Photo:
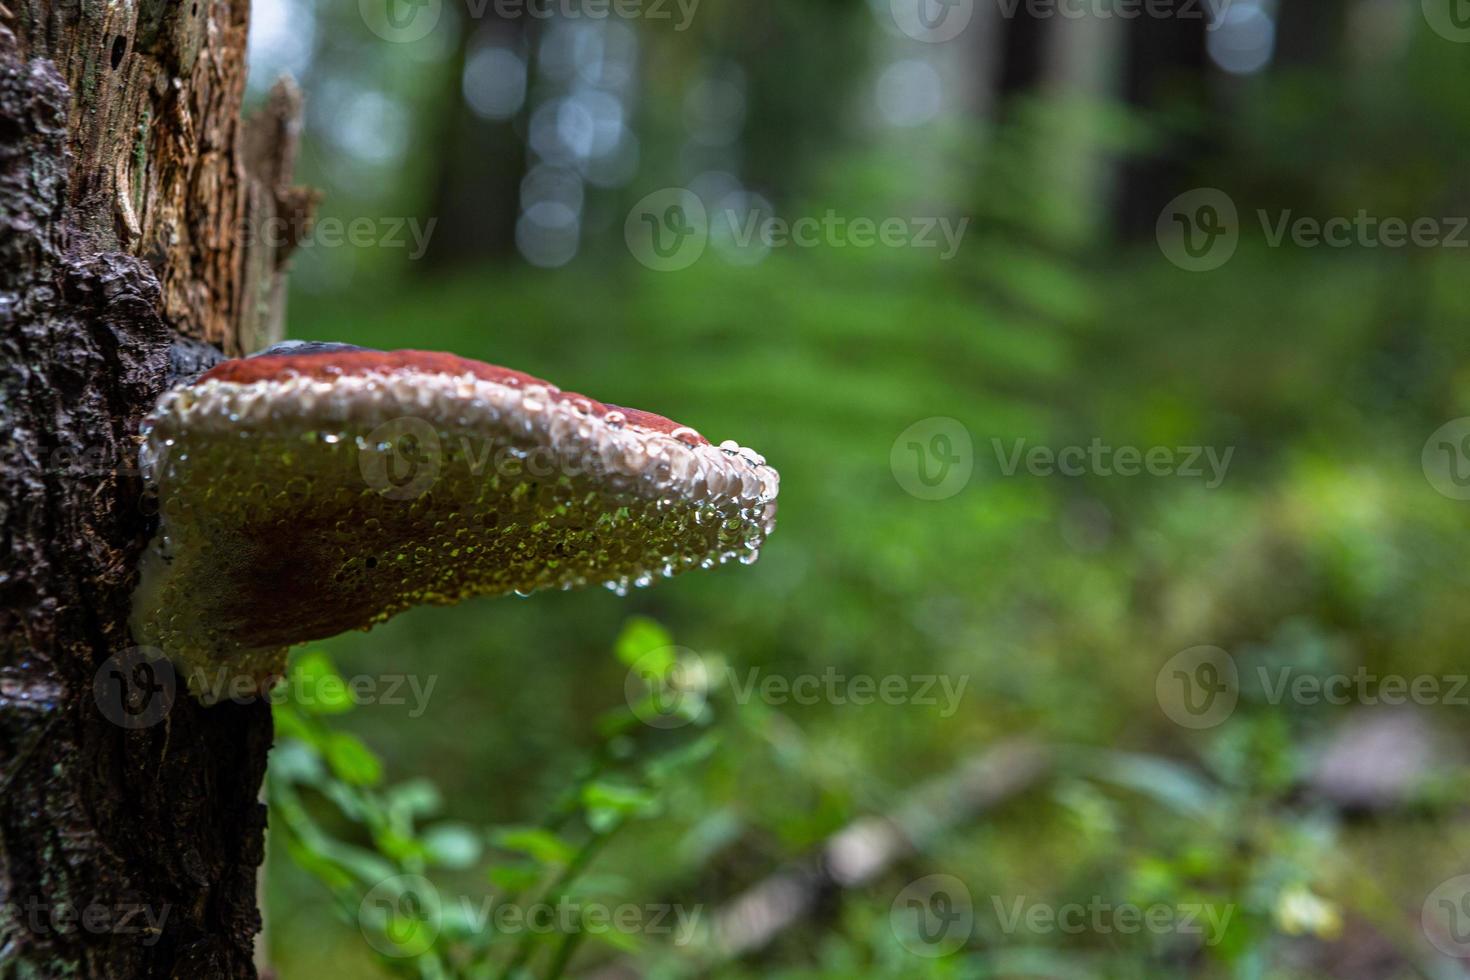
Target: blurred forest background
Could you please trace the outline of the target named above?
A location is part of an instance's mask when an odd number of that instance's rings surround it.
[[[707,921],[754,888],[739,950],[662,935],[487,936],[533,976],[907,977],[1454,977],[1466,975],[1470,906],[1429,900],[1440,885],[1470,871],[1470,715],[1448,691],[1470,668],[1470,511],[1420,461],[1432,432],[1470,412],[1470,232],[1436,245],[1272,241],[1277,216],[1453,219],[1470,213],[1470,15],[1457,0],[1250,0],[1150,5],[1162,15],[1118,16],[1127,4],[909,0],[702,0],[597,18],[577,3],[254,0],[250,99],[290,72],[307,94],[299,179],[324,191],[318,226],[294,257],[289,333],[298,338],[446,350],[522,369],[608,401],[647,408],[762,451],[783,475],[778,527],[756,565],[694,574],[622,597],[601,590],[424,609],[304,652],[312,670],[437,681],[421,707],[371,702],[333,719],[336,782],[298,745],[322,719],[286,712],[274,766],[267,912],[271,962],[281,979],[435,975],[464,955],[446,911],[425,957],[375,953],[344,883],[386,850],[393,870],[432,864],[442,897],[527,894],[563,880],[585,902],[696,906]],[[713,215],[970,219],[957,251],[824,240],[809,248],[711,231],[706,251],[684,269],[649,269],[624,233],[631,209],[652,191],[688,187]],[[1029,446],[1207,447],[1231,454],[1224,478],[1005,471],[1017,439]],[[679,729],[627,725],[629,662],[669,641],[714,664],[705,711]],[[935,676],[965,687],[956,704],[773,703],[720,679]],[[1015,904],[1230,909],[1220,935],[1163,930],[1029,928],[1005,920]],[[1220,189],[1239,211],[1238,247],[1204,272],[1181,268],[1156,233],[1181,193]],[[1166,664],[1199,645],[1227,650],[1239,673],[1237,707],[1199,728],[1170,720]],[[957,424],[973,445],[973,474],[943,500],[905,490],[903,432]],[[1360,694],[1323,704],[1260,684],[1290,675],[1441,678],[1441,696],[1393,709]],[[974,919],[940,946],[906,928],[904,896],[933,874],[964,883]],[[360,810],[369,790],[429,829],[396,836]],[[347,842],[338,849],[283,844],[291,821]],[[889,814],[914,847],[887,847],[872,818]]]

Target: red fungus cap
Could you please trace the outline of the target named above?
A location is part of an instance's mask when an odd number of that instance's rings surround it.
[[[189,672],[190,687],[207,698],[220,666],[262,682],[281,672],[284,650],[294,644],[372,625],[416,604],[450,604],[468,597],[603,583],[619,591],[692,568],[753,559],[774,523],[778,476],[759,454],[729,441],[716,447],[697,432],[658,415],[605,404],[520,372],[444,353],[304,347],[221,363],[192,382],[167,392],[144,425],[143,469],[159,498],[160,527],[144,559],[132,625],[139,641],[160,647]]]

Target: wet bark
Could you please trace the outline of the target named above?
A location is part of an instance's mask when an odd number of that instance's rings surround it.
[[[149,652],[133,649],[126,624],[136,565],[152,520],[136,469],[138,423],[172,376],[265,344],[280,332],[283,263],[293,244],[267,220],[309,210],[311,197],[289,187],[297,97],[279,86],[267,111],[249,125],[239,122],[248,6],[243,0],[113,3],[102,0],[6,0],[0,14],[0,539],[0,977],[253,977],[253,940],[260,927],[254,882],[263,851],[265,809],[257,800],[272,734],[268,704],[199,706]]]

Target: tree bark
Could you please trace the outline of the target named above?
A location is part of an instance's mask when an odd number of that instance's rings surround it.
[[[262,856],[265,809],[257,799],[272,735],[269,706],[262,702],[201,707],[151,651],[132,648],[127,625],[135,568],[153,521],[136,467],[138,423],[170,379],[262,345],[280,333],[283,263],[310,210],[311,196],[289,187],[298,97],[281,85],[259,120],[240,123],[248,8],[245,0],[55,0],[5,0],[0,7],[0,447],[0,837],[0,977],[253,977],[252,946],[260,925],[254,882]]]

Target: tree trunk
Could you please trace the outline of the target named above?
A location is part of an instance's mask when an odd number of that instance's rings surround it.
[[[1284,0],[1277,15],[1274,65],[1276,69],[1320,68],[1332,65],[1341,56],[1350,5],[1339,0]]]
[[[1207,124],[1213,111],[1212,72],[1207,52],[1205,22],[1183,17],[1156,18],[1144,17],[1128,22],[1123,87],[1125,102],[1152,117],[1155,123],[1164,127],[1160,133],[1161,145],[1147,153],[1130,156],[1123,164],[1115,211],[1115,222],[1120,236],[1131,241],[1153,237],[1160,212],[1174,196],[1189,188],[1190,176],[1212,148],[1205,133],[1216,130]]]
[[[461,10],[465,19],[446,79],[452,90],[440,103],[446,107],[437,145],[440,149],[434,208],[438,223],[426,252],[429,266],[445,269],[474,265],[514,255],[516,226],[520,208],[520,185],[526,171],[526,150],[523,133],[528,124],[534,79],[528,77],[526,105],[509,121],[489,121],[475,114],[461,94],[466,63],[478,45],[494,44],[523,54],[532,72],[535,66],[535,50],[540,32],[526,17],[498,17],[492,4],[477,18],[466,3]]]
[[[1022,5],[1013,16],[1005,19],[1004,39],[1000,51],[999,69],[995,83],[997,92],[998,118],[1003,120],[1011,117],[1012,100],[1019,96],[1034,94],[1045,82],[1048,65],[1048,43],[1054,36],[1054,26],[1050,18],[1039,16]]]
[[[283,262],[310,209],[311,196],[288,187],[298,98],[279,85],[268,110],[248,126],[239,122],[248,13],[245,1],[6,0],[0,7],[0,526],[0,960],[0,977],[253,977],[253,940],[260,927],[255,888],[266,816],[258,796],[272,734],[269,706],[261,702],[204,708],[191,699],[154,652],[132,648],[127,623],[136,565],[152,521],[136,467],[138,422],[173,376],[264,344],[280,331]]]

